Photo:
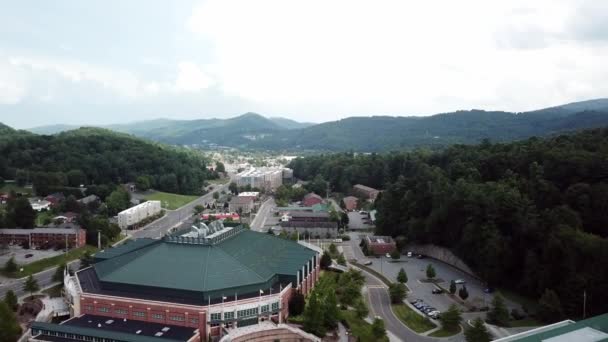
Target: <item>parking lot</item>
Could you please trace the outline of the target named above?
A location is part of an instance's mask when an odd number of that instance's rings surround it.
[[[352,211],[354,212],[348,212],[349,221],[348,226],[349,230],[366,230],[373,229],[374,225],[369,224],[364,222],[364,219],[368,218],[367,217],[367,215],[363,215],[361,214],[357,211]]]
[[[24,265],[38,260],[47,258],[59,255],[64,252],[61,250],[56,251],[52,249],[46,250],[42,250],[24,249],[19,246],[9,246],[7,251],[0,256],[0,266],[2,266],[9,260],[11,256],[14,256],[16,263],[20,265]],[[26,255],[31,255],[30,257],[26,257]]]

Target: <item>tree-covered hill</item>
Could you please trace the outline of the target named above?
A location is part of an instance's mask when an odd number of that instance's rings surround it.
[[[561,302],[560,308],[543,319],[553,320],[565,317],[579,317],[582,312],[583,292],[587,293],[587,314],[605,313],[608,303],[608,198],[608,129],[595,129],[574,134],[542,139],[534,138],[519,142],[493,144],[486,142],[479,145],[455,145],[439,152],[418,151],[377,155],[330,154],[297,159],[292,162],[295,176],[310,181],[318,175],[330,181],[332,190],[347,193],[352,185],[359,183],[384,189],[376,202],[378,233],[404,237],[408,241],[441,245],[451,249],[467,263],[492,286],[508,288],[538,298],[553,290]]]
[[[62,187],[76,187],[82,184],[116,184],[135,181],[139,176],[146,176],[153,187],[163,191],[193,194],[200,193],[203,182],[215,176],[206,169],[206,160],[201,156],[193,152],[148,142],[125,134],[97,128],[81,128],[56,135],[13,134],[0,140],[0,177],[7,179],[29,180],[33,182],[36,191],[40,196]]]

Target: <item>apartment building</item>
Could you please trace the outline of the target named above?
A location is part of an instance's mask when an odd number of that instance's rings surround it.
[[[125,229],[136,224],[149,217],[159,214],[161,211],[161,201],[148,201],[135,206],[130,208],[123,211],[118,214],[118,224],[121,229]]]

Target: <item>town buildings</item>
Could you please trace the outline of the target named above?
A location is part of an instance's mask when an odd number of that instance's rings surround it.
[[[160,201],[147,201],[145,202],[130,208],[123,211],[118,214],[118,224],[121,229],[127,229],[132,226],[138,223],[147,218],[160,214],[162,209]]]
[[[371,201],[375,201],[380,191],[378,190],[364,185],[358,184],[353,187],[353,192],[358,196],[362,197],[367,200]]]
[[[238,195],[238,197],[248,197],[255,201],[257,200],[259,196],[259,192],[240,192]]]
[[[366,236],[365,240],[367,247],[369,253],[375,255],[382,255],[393,252],[396,248],[396,244],[392,237],[388,236]]]
[[[353,211],[357,209],[358,203],[358,198],[353,196],[346,196],[348,197],[344,197],[342,201],[344,205],[344,209],[348,211]]]
[[[306,207],[312,207],[313,205],[320,204],[323,202],[323,198],[320,196],[314,193],[310,193],[306,195],[305,195],[302,201],[302,205]]]
[[[229,203],[229,209],[231,212],[235,212],[243,214],[246,213],[250,213],[254,208],[254,200],[250,197],[246,197],[234,196],[236,197],[232,197],[231,201]]]
[[[279,224],[282,230],[288,233],[296,232],[304,236],[310,236],[314,238],[328,238],[337,236],[339,232],[337,222],[331,221],[328,213],[323,211],[316,212],[300,211],[296,211],[283,215]]]
[[[49,201],[44,199],[36,198],[28,198],[29,202],[33,210],[37,211],[38,212],[48,210],[51,208],[52,202]]]
[[[64,246],[67,241],[67,243],[69,248],[74,248],[83,247],[86,243],[86,231],[78,227],[74,227],[72,228],[45,228],[23,229],[0,229],[0,243],[15,244],[29,243],[30,247],[31,248],[43,246],[52,246],[59,245]]]
[[[226,228],[218,220],[210,224],[176,232],[159,240],[141,239],[97,253],[93,266],[76,272],[74,276],[65,275],[65,293],[72,315],[77,323],[60,325],[36,323],[31,327],[35,340],[50,341],[58,333],[109,338],[113,341],[143,341],[150,337],[169,338],[173,341],[198,341],[217,340],[224,335],[244,336],[244,327],[272,325],[279,328],[289,315],[289,301],[295,292],[306,294],[311,291],[319,277],[321,249],[302,242],[297,242],[249,230],[239,226]]]
[[[292,177],[293,173],[290,169],[280,168],[269,168],[265,167],[263,168],[250,168],[250,169],[237,174],[235,179],[237,186],[242,187],[249,185],[252,188],[263,189],[267,191],[272,191],[282,185],[284,177]]]

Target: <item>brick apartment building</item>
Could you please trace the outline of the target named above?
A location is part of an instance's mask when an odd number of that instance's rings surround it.
[[[364,185],[358,184],[353,187],[353,192],[357,195],[362,197],[366,199],[366,200],[375,201],[380,191],[378,190]]]
[[[74,248],[83,247],[86,243],[86,231],[78,227],[72,228],[45,228],[23,229],[0,229],[0,242],[8,244],[20,244],[25,242],[29,243],[31,247],[47,245],[63,244],[67,241],[69,247]]]
[[[396,248],[396,244],[392,237],[388,236],[366,236],[365,240],[367,244],[369,253],[376,255],[382,255],[393,252]]]

